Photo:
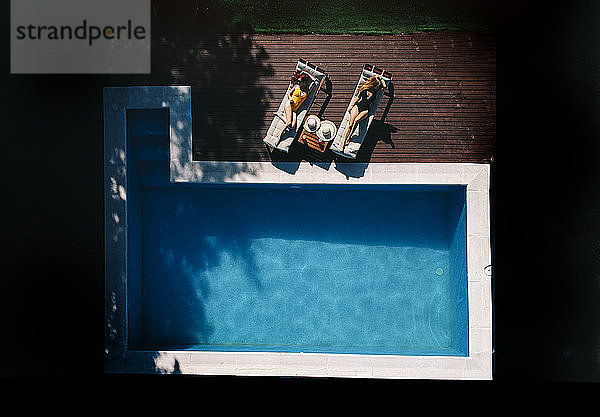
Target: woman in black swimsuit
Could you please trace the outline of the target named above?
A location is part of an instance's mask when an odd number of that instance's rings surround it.
[[[356,124],[367,116],[371,105],[379,94],[386,88],[386,82],[382,77],[376,76],[372,76],[363,83],[360,87],[357,94],[353,97],[347,110],[350,114],[348,126],[344,134],[343,140],[340,146],[340,150],[343,151],[345,146],[348,144],[351,133],[355,130]]]

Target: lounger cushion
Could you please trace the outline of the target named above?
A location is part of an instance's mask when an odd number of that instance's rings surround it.
[[[284,152],[288,152],[291,145],[297,133],[297,129],[291,129],[284,133],[278,145],[275,145],[280,135],[286,124],[281,118],[274,116],[263,142],[273,147]],[[296,68],[305,71],[315,77],[316,81],[310,86],[310,90],[306,98],[297,110],[297,119],[296,128],[300,127],[310,108],[318,92],[318,88],[323,78],[327,75],[322,73],[299,61],[298,62]],[[284,116],[284,105],[289,93],[289,88],[288,88],[276,112]]]
[[[340,147],[349,122],[349,112],[346,112],[330,148],[334,152],[338,154],[351,159],[355,159],[373,119],[383,96],[381,91],[370,106],[368,116],[359,122],[351,136],[349,141],[342,152]],[[354,92],[353,97],[357,94],[359,88],[362,83],[372,76],[377,75],[381,75],[363,68],[361,75]],[[388,83],[392,80],[384,76],[383,79]]]

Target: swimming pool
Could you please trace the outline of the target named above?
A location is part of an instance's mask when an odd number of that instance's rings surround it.
[[[141,189],[141,233],[130,240],[132,245],[141,245],[142,268],[139,299],[129,304],[129,312],[140,315],[141,330],[138,347],[157,349],[240,350],[259,351],[467,355],[466,265],[465,258],[466,228],[464,212],[464,187],[404,187],[286,186],[263,185],[259,187],[150,187]]]
[[[105,100],[105,160],[107,247],[107,371],[172,372],[207,374],[344,376],[487,379],[491,378],[491,335],[489,277],[482,272],[489,263],[488,206],[486,200],[489,173],[485,167],[468,164],[370,164],[355,177],[338,169],[301,163],[294,173],[268,163],[189,162],[189,108],[181,98],[190,92],[178,87],[170,103],[171,88],[161,91],[162,102],[141,113],[136,129],[134,100],[149,101],[147,94],[116,88],[112,104]],[[123,141],[121,146],[112,146],[112,136]],[[122,99],[123,107],[113,104]]]
[[[130,289],[128,305],[131,345],[142,349],[308,352],[466,356],[468,352],[465,186],[292,184],[173,184],[165,182],[167,166],[160,149],[167,149],[166,113],[158,111],[128,112],[129,154],[134,156],[128,164],[129,192],[128,219],[135,219],[137,230],[128,236],[129,262],[140,267],[128,277]],[[161,118],[165,131],[160,135]]]

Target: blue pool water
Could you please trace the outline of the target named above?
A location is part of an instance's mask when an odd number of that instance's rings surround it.
[[[171,184],[152,180],[168,173],[168,164],[140,158],[129,168],[128,223],[129,232],[128,305],[130,344],[139,348],[244,351],[318,352],[423,355],[468,355],[468,326],[466,288],[466,256],[465,189],[460,186],[235,185],[221,186]]]

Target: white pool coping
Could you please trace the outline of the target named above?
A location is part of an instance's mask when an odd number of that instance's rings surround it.
[[[340,163],[323,164],[304,162],[235,162],[192,161],[191,86],[169,87],[111,87],[104,90],[105,157],[104,164],[105,199],[106,321],[105,372],[146,373],[158,372],[209,375],[337,377],[415,379],[491,380],[493,376],[492,315],[491,277],[483,271],[491,262],[490,220],[490,168],[489,164],[453,163]],[[469,321],[469,355],[465,357],[304,353],[178,351],[134,351],[127,348],[126,291],[127,286],[126,261],[127,212],[125,110],[136,108],[168,108],[170,115],[170,181],[174,183],[189,182],[220,184],[235,183],[268,183],[381,184],[466,185],[467,225],[467,266]]]

